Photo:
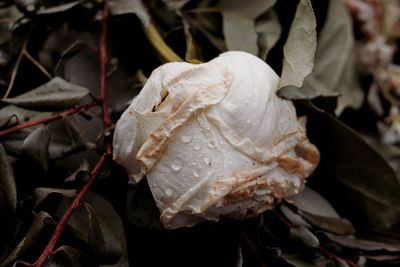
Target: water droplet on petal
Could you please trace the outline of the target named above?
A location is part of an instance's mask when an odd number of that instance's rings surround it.
[[[194,150],[198,151],[199,149],[200,151],[201,146],[202,145],[198,143],[194,145]]]
[[[174,162],[170,164],[172,165],[171,166],[172,170],[177,171],[181,170],[182,166],[183,165],[179,162]]]
[[[181,139],[183,143],[187,144],[191,142],[192,140],[192,136],[182,136]]]
[[[211,165],[211,161],[210,158],[206,157],[203,159],[206,165]]]
[[[232,165],[231,164],[233,163],[231,159],[229,159],[228,162],[228,164]]]
[[[250,120],[246,120],[246,121],[249,125],[251,122]]]
[[[197,178],[199,177],[199,174],[195,171],[193,171],[193,175]]]
[[[168,197],[171,197],[173,194],[173,190],[169,188],[168,187],[165,191],[165,195]]]

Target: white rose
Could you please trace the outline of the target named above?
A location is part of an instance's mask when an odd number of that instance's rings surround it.
[[[307,139],[305,131],[304,120],[298,120],[292,102],[277,97],[275,93],[278,87],[279,77],[267,64],[255,56],[242,52],[227,52],[207,63],[196,65],[185,63],[168,63],[154,70],[145,86],[121,117],[116,126],[114,138],[114,159],[126,168],[133,182],[138,182],[145,174],[151,190],[161,214],[161,220],[166,228],[175,228],[194,225],[204,220],[218,220],[220,216],[239,218],[251,217],[272,208],[281,198],[298,193],[303,189],[305,178],[312,173],[319,161],[319,152]]]

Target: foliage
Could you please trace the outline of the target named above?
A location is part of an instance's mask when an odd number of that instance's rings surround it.
[[[400,151],[399,110],[400,85],[397,46],[399,37],[400,5],[397,1],[332,0],[328,1],[304,0],[295,1],[279,0],[232,1],[218,0],[105,0],[101,1],[83,0],[0,0],[0,214],[3,221],[0,231],[0,266],[157,266],[161,264],[176,266],[358,266],[397,266],[400,261],[399,234],[400,208],[399,162]],[[298,114],[307,116],[308,136],[321,152],[321,163],[302,194],[285,200],[272,211],[268,211],[256,218],[243,221],[223,220],[217,223],[206,222],[192,228],[166,231],[160,224],[158,211],[145,180],[134,186],[129,184],[125,170],[111,159],[111,141],[113,126],[132,98],[137,95],[153,69],[164,63],[174,61],[197,63],[210,60],[225,50],[242,50],[255,54],[267,62],[281,77],[279,96],[295,100]]]

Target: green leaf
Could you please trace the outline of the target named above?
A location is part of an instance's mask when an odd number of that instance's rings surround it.
[[[81,101],[84,97],[88,95],[89,91],[87,89],[77,85],[72,84],[60,78],[56,77],[51,80],[45,84],[42,85],[37,88],[16,97],[12,98],[3,99],[2,101],[16,106],[33,110],[45,110],[49,111],[60,110],[71,107]]]
[[[315,177],[312,181],[322,194],[326,196],[335,207],[354,223],[362,224],[365,228],[366,223],[376,226],[389,227],[400,220],[400,186],[395,174],[386,161],[353,130],[339,121],[331,115],[308,104],[306,111],[308,119],[308,134],[313,143],[316,144],[321,153],[321,161]]]
[[[276,0],[260,0],[254,1],[250,4],[245,1],[237,0],[220,0],[219,6],[223,19],[223,31],[227,48],[229,50],[236,50],[245,51],[257,55],[259,50],[258,45],[258,38],[256,30],[255,20],[261,15],[271,8],[275,4]]]
[[[49,147],[51,136],[50,132],[47,127],[42,125],[38,127],[27,136],[24,141],[22,145],[22,152],[30,158],[37,162],[41,166],[43,170],[47,170],[48,166],[49,154]]]
[[[316,27],[316,21],[310,0],[300,0],[297,7],[295,15],[290,28],[288,37],[283,48],[284,57],[281,78],[279,85],[279,88],[284,88],[288,86],[293,86],[298,88],[302,87],[305,77],[310,74],[314,66],[314,58],[317,44]]]
[[[89,245],[92,251],[91,255],[103,263],[107,263],[111,264],[116,262],[121,256],[123,252],[121,245],[116,237],[111,230],[109,224],[100,217],[97,214],[93,207],[89,204],[85,202],[85,207],[87,210],[89,217],[89,228],[88,239]]]
[[[355,108],[359,108],[363,100],[363,95],[361,87],[355,72],[353,27],[351,18],[341,1],[329,1],[329,5],[327,19],[319,36],[315,56],[315,64],[314,69],[311,75],[307,76],[301,89],[291,87],[283,88],[279,91],[279,95],[285,98],[292,99],[309,99],[321,96],[339,96],[336,110],[336,114],[339,115],[345,107],[349,106]]]

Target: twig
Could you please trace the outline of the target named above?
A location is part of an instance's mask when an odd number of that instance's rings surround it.
[[[74,108],[65,111],[48,117],[37,120],[28,121],[7,129],[0,131],[0,138],[11,134],[26,128],[33,126],[47,123],[61,119],[67,116],[69,116],[75,114],[93,107],[97,105],[97,101],[93,101],[93,102]]]
[[[28,39],[26,38],[23,43],[22,47],[17,59],[15,66],[12,71],[10,81],[5,94],[4,94],[3,98],[7,98],[9,95],[13,87],[15,80],[16,76],[18,72],[21,61],[24,55],[24,52],[26,49]]]
[[[30,53],[25,49],[24,51],[23,49],[23,53],[26,58],[31,61],[31,63],[35,65],[47,78],[52,79],[52,75],[39,63],[36,59],[32,57]]]
[[[83,187],[58,223],[56,228],[51,238],[46,247],[35,263],[30,266],[35,267],[42,267],[48,258],[52,253],[54,248],[66,225],[76,208],[80,205],[82,200],[90,189],[94,181],[100,172],[105,163],[108,154],[106,153],[102,155],[93,169],[89,178],[85,185]]]

